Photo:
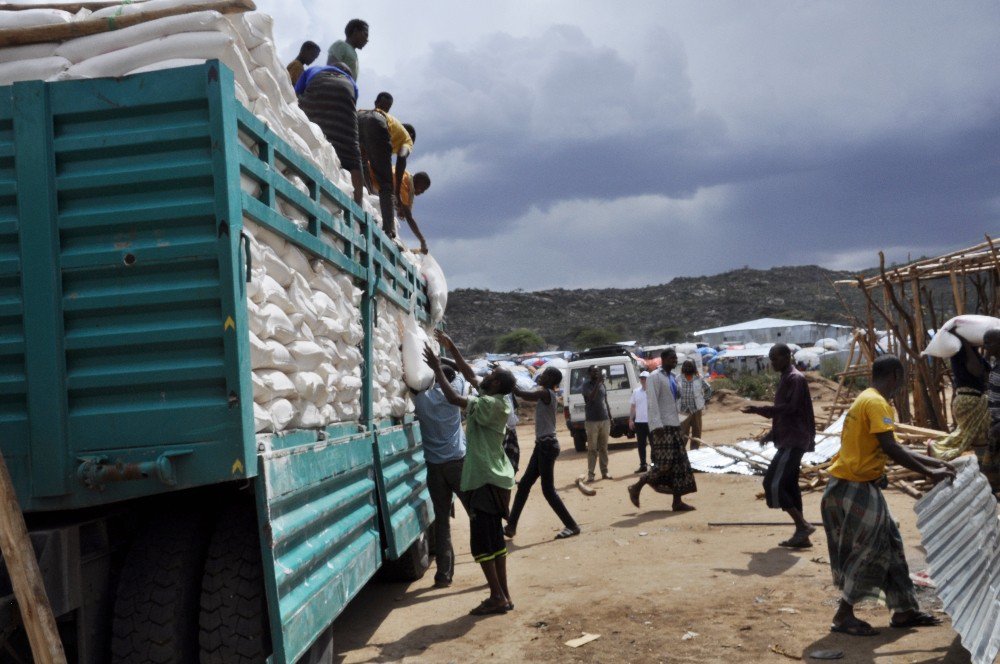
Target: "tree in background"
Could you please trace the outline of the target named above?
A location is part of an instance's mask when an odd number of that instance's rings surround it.
[[[657,344],[662,343],[666,344],[683,342],[685,335],[681,329],[674,327],[666,327],[653,332],[652,337]]]
[[[594,347],[612,344],[621,339],[620,334],[614,331],[602,328],[583,328],[576,336],[573,342],[575,348],[581,350]]]
[[[527,352],[544,350],[545,346],[545,341],[538,333],[531,329],[527,328],[518,328],[506,333],[497,338],[495,346],[496,352],[501,353],[511,353],[518,354]]]

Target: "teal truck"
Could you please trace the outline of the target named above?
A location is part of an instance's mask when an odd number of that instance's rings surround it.
[[[9,467],[70,662],[316,662],[332,660],[332,622],[377,571],[415,580],[429,567],[426,531],[432,521],[419,428],[411,417],[378,421],[372,414],[373,330],[381,303],[429,316],[426,283],[367,214],[236,100],[231,72],[215,60],[202,65],[109,79],[53,82],[27,81],[0,89],[0,448]],[[362,291],[363,369],[359,421],[316,430],[255,434],[246,293],[251,266],[243,219],[250,219],[350,277]],[[0,580],[0,658],[26,651],[26,640],[6,572]],[[279,214],[278,201],[292,204],[309,218],[304,230]],[[292,170],[307,184],[308,196],[281,174]],[[241,176],[259,184],[258,196],[242,191]]]

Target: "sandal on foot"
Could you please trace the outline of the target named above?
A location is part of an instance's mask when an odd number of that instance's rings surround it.
[[[640,503],[639,498],[640,494],[639,492],[640,488],[636,485],[632,485],[627,488],[630,500],[633,505],[638,508],[640,507]]]
[[[908,619],[899,621],[894,620],[890,621],[890,627],[899,629],[921,627],[937,626],[942,624],[942,620],[933,615],[925,612],[917,612]]]
[[[577,527],[571,528],[567,527],[560,531],[555,537],[555,539],[564,539],[572,537],[580,534],[581,530],[577,525]]]
[[[503,532],[504,536],[509,539],[513,539],[516,535],[516,528],[513,528],[509,525],[504,527]]]
[[[858,636],[865,637],[878,635],[879,631],[874,629],[869,623],[856,618],[839,625],[834,623],[830,627],[831,632],[846,634],[852,636]]]
[[[813,547],[808,535],[799,536],[801,535],[797,534],[787,540],[778,543],[780,547],[799,549]]]
[[[490,600],[484,600],[481,604],[470,611],[469,615],[481,616],[486,615],[494,615],[505,614],[508,610],[508,604],[495,604],[490,602]]]

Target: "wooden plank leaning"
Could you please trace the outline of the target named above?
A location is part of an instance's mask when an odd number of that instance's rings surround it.
[[[209,10],[213,10],[222,13],[236,13],[255,10],[256,6],[252,0],[206,0],[175,7],[102,19],[90,19],[72,22],[26,28],[15,28],[0,30],[0,47],[5,47],[37,43],[58,42],[80,37],[117,30],[164,17]]]
[[[0,549],[9,574],[33,655],[36,664],[66,664],[66,658],[49,601],[46,594],[39,567],[35,554],[2,452],[0,452]]]

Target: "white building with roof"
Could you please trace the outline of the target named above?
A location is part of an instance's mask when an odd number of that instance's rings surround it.
[[[786,343],[810,346],[819,339],[829,338],[844,340],[849,336],[852,330],[850,326],[804,321],[770,318],[763,318],[741,323],[694,332],[692,336],[711,346],[719,346],[729,344],[743,344],[754,342],[762,344],[775,343]]]

